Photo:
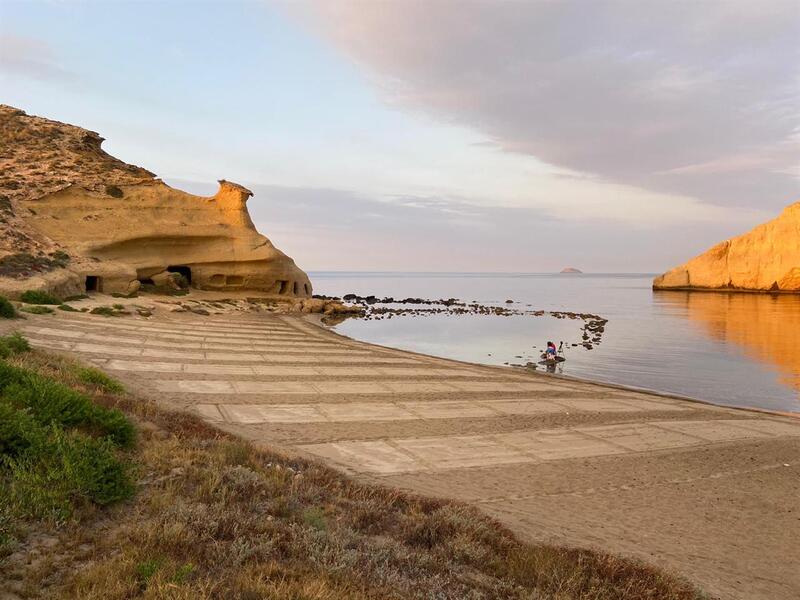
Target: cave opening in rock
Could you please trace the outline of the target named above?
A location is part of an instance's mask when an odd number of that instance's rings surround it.
[[[168,272],[181,274],[185,279],[188,285],[192,283],[192,276],[191,269],[187,266],[181,265],[173,266],[168,266],[166,270]]]
[[[95,291],[100,291],[101,287],[101,277],[90,275],[86,276],[85,283],[85,288],[86,292]]]

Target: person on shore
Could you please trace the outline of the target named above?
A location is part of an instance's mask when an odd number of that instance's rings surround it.
[[[557,351],[554,342],[548,340],[547,344],[547,348],[545,354],[545,360],[555,360],[557,355]]]

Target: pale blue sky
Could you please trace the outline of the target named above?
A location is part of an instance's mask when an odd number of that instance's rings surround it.
[[[643,13],[634,2],[557,3],[333,2],[328,3],[23,1],[0,0],[0,102],[101,132],[106,150],[191,191],[213,192],[215,180],[224,177],[253,187],[257,193],[249,206],[259,228],[306,269],[547,271],[571,265],[593,271],[658,271],[767,218],[798,197],[798,138],[797,3],[776,1],[755,15],[737,1],[694,3],[674,12],[672,3],[650,2]]]

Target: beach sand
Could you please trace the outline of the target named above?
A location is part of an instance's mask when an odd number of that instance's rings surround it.
[[[119,318],[68,313],[37,316],[2,326],[22,331],[35,347],[68,353],[103,369],[126,384],[131,391],[157,400],[162,406],[194,412],[224,430],[261,444],[325,461],[359,480],[472,503],[501,521],[522,538],[605,550],[642,559],[687,577],[714,596],[746,599],[800,598],[800,419],[723,407],[508,368],[478,366],[369,345],[339,336],[299,317],[250,314],[200,317],[192,314]]]

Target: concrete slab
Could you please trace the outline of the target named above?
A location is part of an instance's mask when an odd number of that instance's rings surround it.
[[[26,336],[30,344],[36,347],[59,350],[72,350],[75,344],[71,341],[37,338]]]
[[[99,344],[81,343],[76,343],[72,349],[76,352],[130,356],[141,356],[143,352],[142,348],[103,345]]]
[[[569,407],[563,406],[559,403],[536,399],[534,400],[500,400],[484,401],[481,403],[503,414],[518,415],[529,415],[555,413],[563,413],[572,410],[578,410],[577,407]]]
[[[676,431],[667,430],[650,423],[637,423],[618,425],[600,426],[581,428],[580,431],[593,437],[599,438],[632,451],[647,451],[674,448],[692,445],[704,440]]]
[[[227,361],[252,362],[261,362],[263,359],[262,355],[257,353],[250,354],[242,353],[216,352],[205,352],[200,357],[206,360]]]
[[[111,359],[106,362],[104,367],[110,369],[115,370],[141,372],[149,372],[170,373],[183,372],[185,365],[181,363],[169,362],[149,362],[133,361],[117,359]]]
[[[401,406],[391,403],[349,402],[341,404],[328,403],[316,405],[317,409],[331,422],[385,421],[410,420],[418,419],[416,416]]]
[[[233,387],[235,392],[241,394],[315,394],[317,393],[312,384],[303,382],[295,382],[291,381],[281,382],[269,381],[271,382],[257,381],[233,381],[228,383]]]
[[[254,367],[247,365],[239,365],[233,364],[229,365],[223,364],[195,363],[189,363],[181,365],[183,372],[201,374],[228,375],[255,375]]]
[[[411,411],[420,418],[425,419],[447,419],[470,418],[489,418],[498,416],[498,412],[491,409],[486,406],[474,403],[457,401],[438,401],[434,402],[411,402],[403,403],[402,406]]]
[[[455,436],[451,437],[417,438],[394,440],[395,444],[420,460],[442,469],[489,466],[497,464],[506,464],[522,462],[531,462],[532,458],[493,439],[489,436]]]
[[[172,350],[148,348],[141,349],[141,356],[160,358],[181,359],[203,359],[205,354],[198,352],[187,352]]]
[[[381,384],[392,392],[401,393],[454,393],[460,390],[450,382],[442,382],[430,381],[421,382],[403,381],[399,382],[389,381],[385,381]]]
[[[319,412],[315,406],[307,405],[245,405],[227,404],[218,406],[226,421],[233,423],[250,424],[259,423],[302,423],[323,422],[327,419]]]
[[[423,470],[425,466],[416,459],[399,449],[392,446],[384,441],[365,441],[363,442],[346,442],[300,446],[300,448],[318,456],[345,467],[357,467],[352,470],[385,475]]]
[[[348,376],[371,377],[380,376],[380,371],[378,367],[360,366],[335,366],[331,367],[317,367],[317,372],[323,376]]]
[[[386,387],[384,383],[376,381],[315,381],[314,386],[319,393],[324,394],[384,394],[391,393],[391,390]]]
[[[259,365],[257,368],[257,374],[261,375],[279,377],[298,377],[319,376],[321,369],[311,366],[270,365]]]
[[[359,355],[355,356],[322,354],[318,353],[304,353],[300,354],[272,354],[264,355],[264,362],[268,364],[271,363],[312,363],[315,365],[321,364],[340,365],[372,363],[377,364],[410,364],[417,361],[414,359],[409,359],[386,357],[375,354]]]
[[[625,453],[625,450],[605,441],[589,437],[577,431],[562,429],[555,430],[533,431],[525,431],[502,434],[494,436],[499,440],[518,449],[525,454],[541,460],[556,460],[574,458],[582,458]]]
[[[180,380],[161,380],[155,382],[156,387],[159,391],[175,393],[214,394],[226,394],[235,393],[235,389],[231,383],[227,381]]]

